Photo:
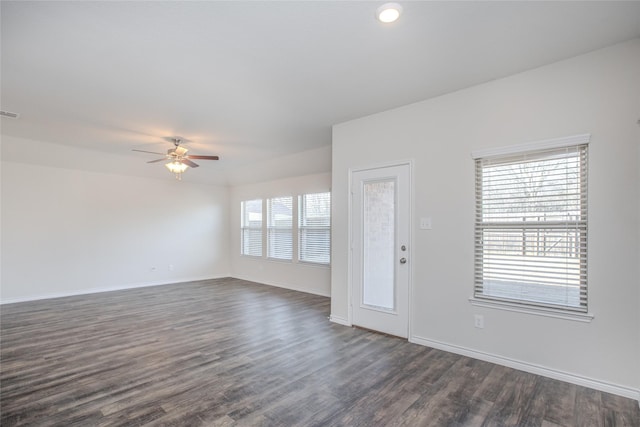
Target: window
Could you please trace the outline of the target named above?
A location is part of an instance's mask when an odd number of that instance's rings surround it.
[[[262,200],[258,199],[254,200],[246,201],[241,202],[241,213],[242,217],[241,222],[241,254],[253,256],[262,256]]]
[[[476,163],[475,277],[474,298],[577,312],[587,312],[587,152],[588,135],[546,142],[533,150],[507,150],[499,155],[479,156],[475,153]]]
[[[280,197],[272,198],[267,200],[267,225],[268,231],[267,235],[268,249],[267,255],[269,258],[285,260],[292,260],[293,234],[293,197]]]
[[[250,200],[241,202],[241,254],[269,259],[329,265],[330,261],[331,219],[330,192],[271,198],[266,200],[264,213],[262,199]],[[266,241],[266,251],[262,246]],[[297,223],[293,222],[297,214]],[[266,227],[262,226],[266,221]]]
[[[298,213],[298,258],[300,261],[324,264],[330,264],[330,235],[331,231],[330,224],[331,215],[330,198],[330,192],[325,193],[307,194],[299,196]]]

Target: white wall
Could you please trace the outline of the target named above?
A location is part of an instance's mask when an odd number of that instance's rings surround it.
[[[228,191],[227,187],[193,184],[185,180],[178,182],[167,173],[166,179],[154,179],[59,168],[15,162],[2,161],[2,244],[1,302],[8,302],[114,289],[225,276],[229,275]]]
[[[415,159],[414,184],[412,276],[413,290],[411,328],[413,341],[553,375],[637,398],[640,385],[640,280],[638,267],[640,214],[640,162],[637,152],[640,139],[640,128],[636,122],[640,117],[640,39],[411,105],[334,126],[333,137],[332,320],[349,322],[348,291],[348,169],[394,160]],[[474,171],[470,151],[590,132],[591,136],[589,167],[589,310],[596,316],[591,323],[585,323],[473,306],[467,301],[472,294],[473,270]],[[415,221],[423,215],[433,218],[433,230],[419,230]],[[473,314],[484,314],[485,329],[474,329]]]
[[[187,173],[180,183],[163,169],[144,170],[137,158],[30,140],[2,136],[2,179],[0,297],[1,303],[225,276],[231,276],[323,295],[330,295],[330,268],[305,264],[287,263],[241,258],[239,254],[239,202],[247,193],[258,197],[326,191],[330,189],[331,147],[325,147],[265,161],[257,165],[241,167],[223,180],[243,184],[232,187],[194,183],[196,176]],[[131,171],[152,176],[131,176]],[[234,196],[232,204],[229,198],[230,190]]]
[[[296,196],[301,194],[323,192],[330,191],[331,179],[330,173],[321,173],[287,178],[265,182],[235,186],[230,189],[230,251],[232,276],[253,281],[326,296],[330,295],[330,281],[331,271],[330,267],[303,263],[269,260],[264,257],[260,258],[244,256],[240,255],[241,202],[245,200],[260,199],[281,196]],[[308,159],[311,165],[314,159]]]
[[[330,173],[331,169],[331,146],[325,146],[319,148],[263,160],[259,162],[245,165],[234,169],[226,174],[226,180],[232,186],[236,186],[261,182],[274,181],[291,177],[317,174]]]

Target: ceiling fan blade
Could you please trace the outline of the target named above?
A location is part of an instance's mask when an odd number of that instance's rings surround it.
[[[163,161],[166,161],[167,160],[166,156],[165,158],[158,159],[156,160],[149,161],[146,163],[155,163]]]
[[[214,160],[219,160],[219,156],[200,155],[189,155],[185,157],[187,157],[191,159]]]
[[[189,166],[193,168],[198,167],[199,167],[199,165],[185,158],[184,158],[180,160],[180,162]]]
[[[147,153],[153,154],[164,155],[165,155],[165,153],[161,153],[148,151],[142,150],[132,149],[132,151]]]

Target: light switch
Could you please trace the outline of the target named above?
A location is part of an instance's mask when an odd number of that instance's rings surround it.
[[[431,217],[424,217],[420,218],[420,229],[423,229],[428,230],[432,229],[432,224]]]

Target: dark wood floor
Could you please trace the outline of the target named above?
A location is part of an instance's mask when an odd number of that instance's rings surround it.
[[[395,338],[328,322],[329,299],[233,279],[222,279],[2,306],[1,341],[0,404],[2,426],[26,425],[93,426],[127,425],[220,426],[400,426],[640,426],[640,412],[636,401],[417,345]]]

